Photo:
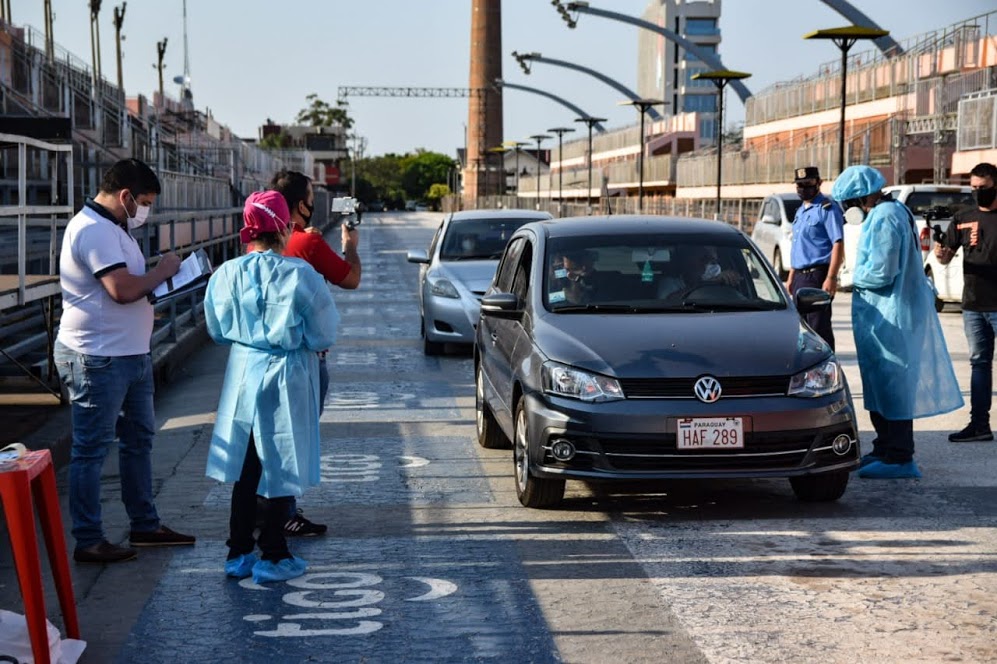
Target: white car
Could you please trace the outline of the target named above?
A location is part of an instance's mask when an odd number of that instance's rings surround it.
[[[763,201],[760,209],[759,218],[754,227],[751,237],[764,257],[769,260],[780,279],[785,280],[788,276],[790,254],[792,239],[792,226],[795,215],[802,202],[796,193],[780,193],[767,196]]]
[[[925,221],[925,213],[932,209],[945,208],[952,214],[968,206],[975,206],[971,188],[966,186],[922,184],[918,185],[897,185],[884,188],[884,192],[888,193],[911,209],[914,216],[926,272],[934,281],[939,291],[939,301],[935,304],[938,309],[947,301],[960,302],[962,291],[962,260],[959,252],[948,266],[941,266],[933,256],[933,245],[932,232]],[[845,261],[839,274],[839,286],[844,289],[852,288],[853,280],[853,271],[862,224],[845,223],[844,240]],[[939,223],[945,230],[950,219],[940,219]]]

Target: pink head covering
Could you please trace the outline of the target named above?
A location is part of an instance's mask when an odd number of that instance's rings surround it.
[[[244,208],[244,226],[240,231],[240,237],[243,244],[247,244],[254,240],[262,233],[276,232],[281,233],[288,227],[290,218],[289,208],[283,195],[276,191],[268,190],[253,193],[247,198]]]

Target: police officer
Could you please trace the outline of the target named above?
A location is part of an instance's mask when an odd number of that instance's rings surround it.
[[[838,272],[844,260],[843,235],[844,218],[839,205],[819,192],[822,183],[817,167],[796,168],[795,181],[798,195],[803,203],[798,209],[794,218],[791,253],[791,268],[785,285],[793,296],[803,287],[819,288],[834,296],[837,289]],[[834,349],[835,343],[831,320],[831,309],[829,305],[805,316],[806,322]]]

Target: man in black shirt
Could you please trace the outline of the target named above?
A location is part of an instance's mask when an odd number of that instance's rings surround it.
[[[997,325],[997,187],[997,167],[989,163],[980,163],[970,172],[970,183],[978,208],[957,212],[945,239],[945,244],[936,244],[935,253],[941,264],[948,264],[958,249],[962,248],[964,282],[962,303],[964,326],[969,346],[971,370],[971,420],[966,428],[949,436],[950,442],[994,441],[990,425],[989,415],[992,399],[992,366]]]

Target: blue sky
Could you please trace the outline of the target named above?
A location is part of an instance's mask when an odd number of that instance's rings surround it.
[[[333,102],[341,85],[467,87],[471,0],[188,0],[188,27],[191,75],[195,104],[241,136],[254,137],[265,118],[291,122],[310,92]],[[618,126],[637,122],[634,109],[616,106],[622,95],[587,75],[538,63],[526,77],[509,53],[516,50],[579,63],[636,88],[638,27],[584,15],[575,30],[568,29],[548,0],[505,0],[503,7],[503,77],[510,82],[545,89]],[[817,0],[722,0],[720,56],[728,67],[754,74],[746,83],[755,92],[777,82],[814,73],[822,63],[839,59],[841,53],[830,43],[802,41],[802,35],[814,29],[843,26],[848,22]],[[403,152],[421,147],[450,154],[463,143],[467,112],[466,99],[400,99],[351,97],[357,132],[368,138],[368,153]],[[168,82],[183,69],[182,0],[128,0],[124,26],[124,82],[127,94],[151,94],[157,88],[156,42],[168,36],[166,90],[176,97],[177,85]],[[985,13],[994,7],[992,0],[857,0],[855,4],[899,40]],[[508,89],[504,99],[505,140],[519,140],[551,127],[572,124],[573,113],[538,95]],[[89,62],[88,0],[53,0],[55,41]],[[121,1],[103,0],[100,23],[103,68],[106,78],[115,80],[113,10]],[[42,29],[43,0],[11,0],[14,23]],[[591,5],[639,17],[648,0],[592,0]],[[743,107],[735,95],[728,96],[728,121],[743,119]]]

